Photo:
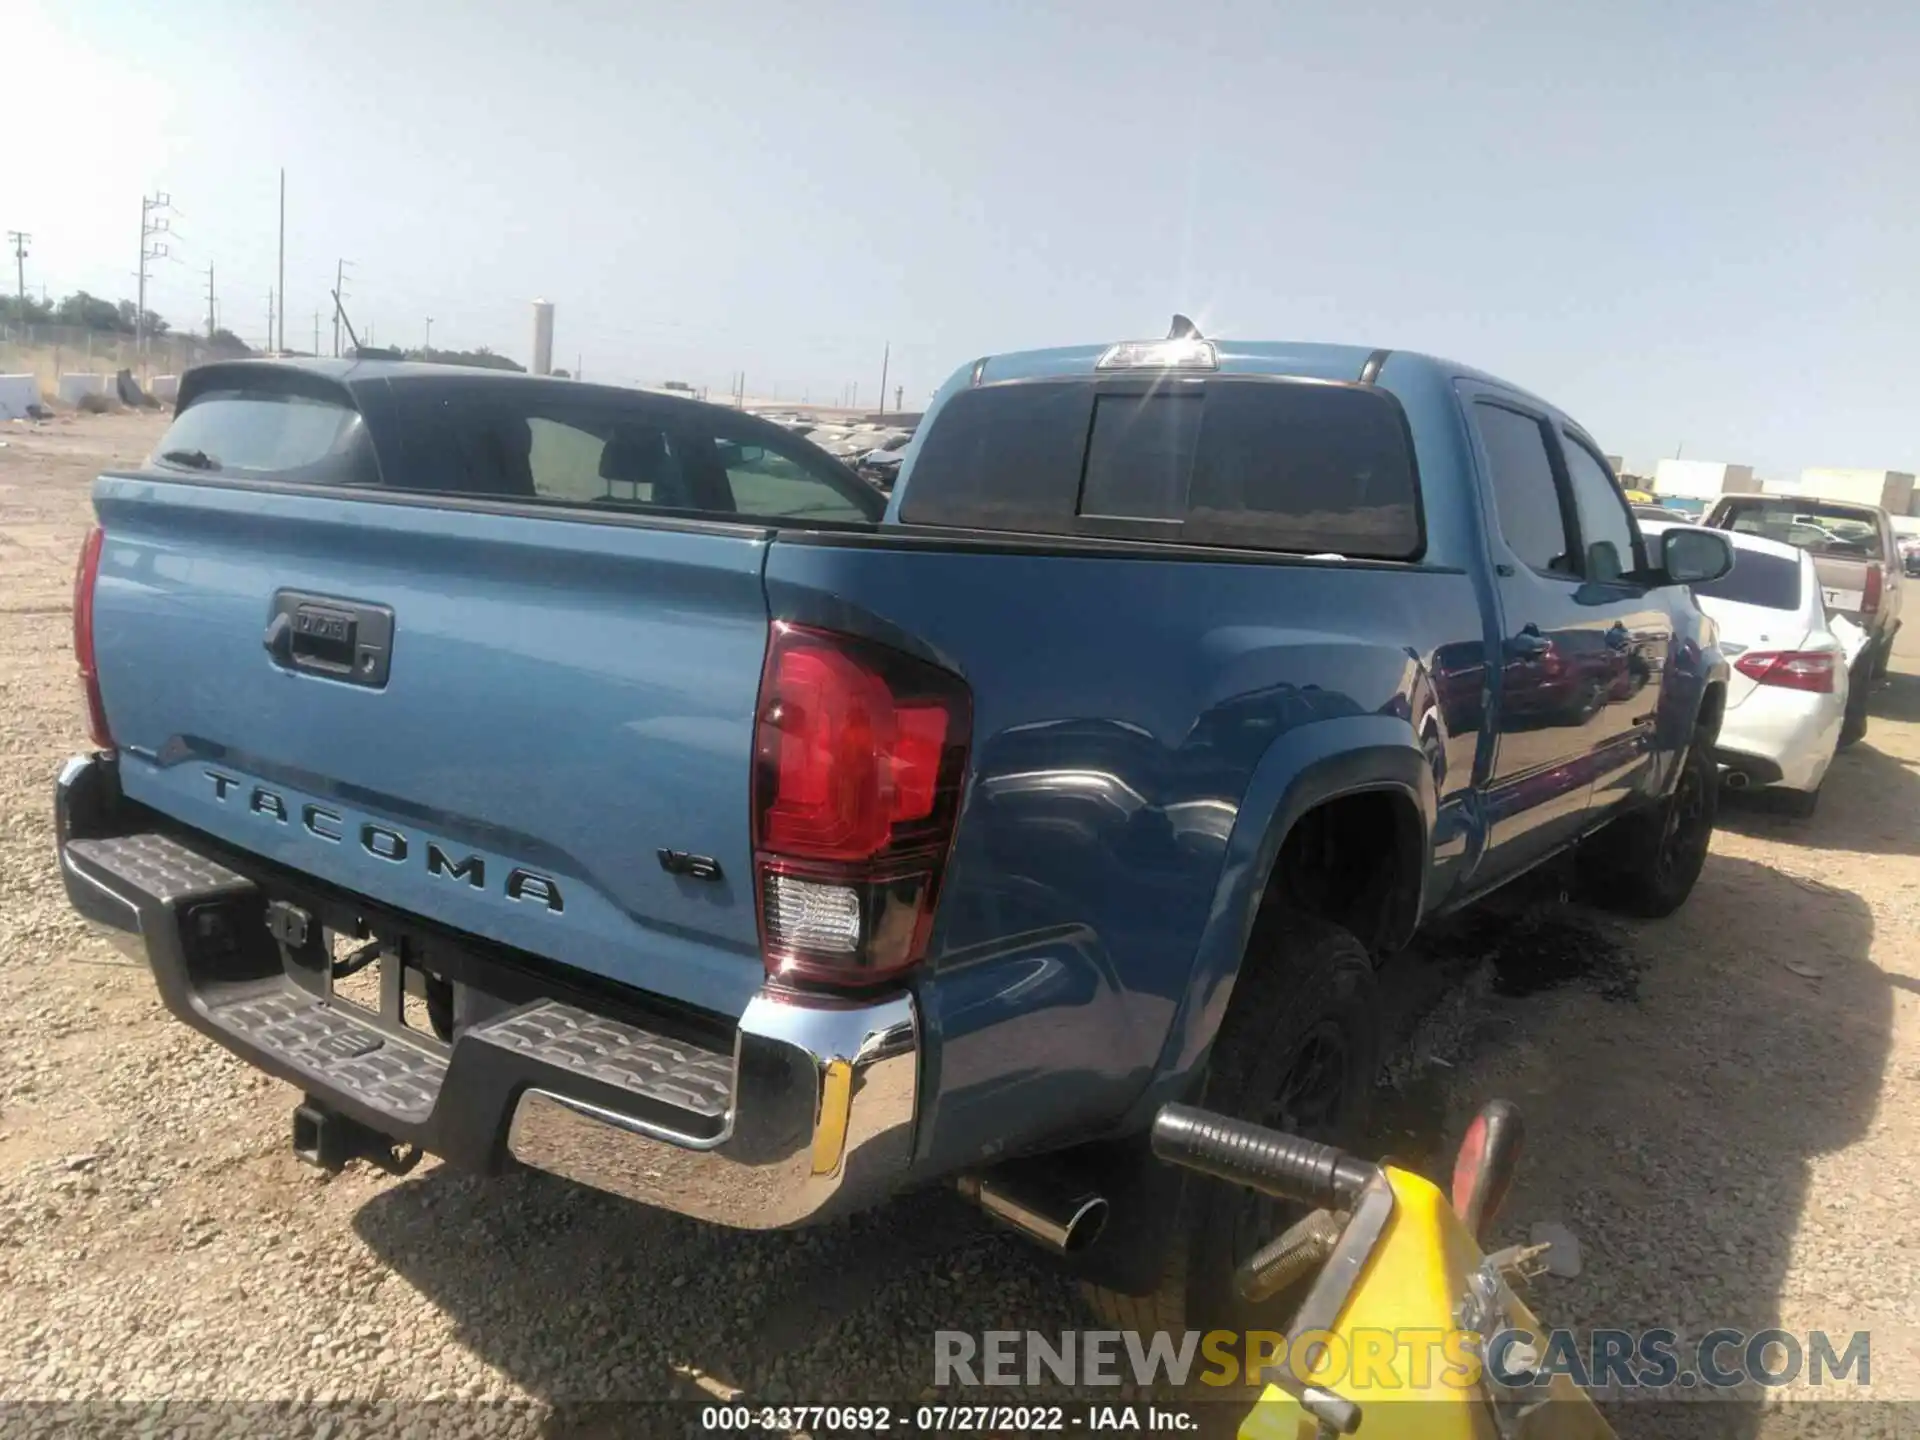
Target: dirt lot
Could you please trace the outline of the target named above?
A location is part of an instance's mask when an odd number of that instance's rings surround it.
[[[470,1431],[478,1415],[530,1431],[595,1423],[575,1402],[740,1388],[752,1399],[852,1400],[916,1395],[930,1378],[931,1330],[1080,1325],[1073,1291],[1019,1242],[991,1232],[945,1195],[922,1196],[855,1223],[790,1236],[729,1234],[536,1176],[480,1183],[430,1164],[398,1181],[357,1168],[330,1180],[296,1163],[285,1140],[293,1094],[166,1018],[145,975],[88,935],[68,911],[53,862],[49,799],[57,764],[83,744],[68,625],[70,575],[96,467],[151,446],[153,419],[109,415],[0,436],[0,996],[0,1400],[506,1400],[510,1408],[407,1407],[406,1423]],[[1406,996],[1412,1032],[1391,1067],[1379,1145],[1431,1157],[1481,1098],[1504,1093],[1526,1112],[1532,1148],[1511,1221],[1564,1221],[1584,1242],[1584,1273],[1536,1292],[1537,1309],[1570,1326],[1871,1330],[1873,1398],[1920,1400],[1920,1102],[1920,615],[1863,744],[1836,762],[1817,818],[1795,822],[1756,803],[1730,804],[1693,902],[1670,922],[1625,925],[1562,903],[1552,877],[1392,962],[1389,987]],[[1798,1433],[1809,1411],[1753,1416],[1711,1407],[1741,1433]],[[0,1412],[0,1427],[48,1417],[31,1408]],[[1823,1428],[1862,1434],[1862,1408]],[[277,1423],[313,1424],[317,1412],[286,1409]]]

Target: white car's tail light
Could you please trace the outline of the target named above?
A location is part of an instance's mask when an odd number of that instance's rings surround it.
[[[1832,651],[1746,651],[1734,662],[1737,670],[1762,685],[1819,693],[1831,693],[1835,690],[1837,658]]]

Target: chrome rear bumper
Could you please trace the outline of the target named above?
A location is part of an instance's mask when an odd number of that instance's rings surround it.
[[[687,1034],[597,1012],[576,995],[560,993],[516,1006],[461,1031],[447,1047],[318,993],[291,974],[262,917],[275,880],[264,866],[186,832],[156,830],[154,816],[126,814],[111,756],[83,756],[62,768],[57,794],[60,861],[71,904],[110,940],[148,965],[171,1012],[244,1058],[374,1131],[484,1173],[517,1162],[658,1207],[741,1228],[777,1228],[827,1217],[883,1200],[901,1184],[912,1162],[921,1038],[914,1003],[904,992],[861,1004],[767,989],[751,1000],[727,1050]]]

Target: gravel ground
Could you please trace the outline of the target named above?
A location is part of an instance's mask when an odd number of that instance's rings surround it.
[[[153,1426],[260,1421],[266,1428],[558,1432],[620,1425],[582,1402],[741,1394],[754,1401],[913,1398],[930,1378],[932,1330],[1080,1326],[1073,1288],[1026,1248],[937,1193],[831,1228],[780,1236],[728,1233],[533,1175],[481,1183],[429,1163],[402,1180],[357,1167],[330,1179],[296,1163],[285,1140],[293,1094],[165,1017],[146,976],[88,935],[68,911],[52,859],[50,785],[59,761],[85,743],[70,659],[69,583],[94,469],[152,445],[152,417],[106,416],[0,428],[0,1016],[0,1333],[0,1402],[280,1402],[151,1415]],[[1505,1094],[1527,1115],[1530,1155],[1509,1212],[1516,1237],[1535,1219],[1566,1223],[1582,1240],[1584,1271],[1536,1291],[1541,1314],[1569,1326],[1871,1330],[1874,1399],[1920,1400],[1920,1251],[1912,1205],[1920,1153],[1920,622],[1861,745],[1837,761],[1818,817],[1796,822],[1757,802],[1729,803],[1695,899],[1670,922],[1627,925],[1563,903],[1552,876],[1448,928],[1390,966],[1407,1036],[1391,1064],[1378,1124],[1380,1148],[1435,1163],[1480,1099]],[[1718,1434],[1906,1433],[1896,1412],[1711,1407]],[[139,1409],[61,1411],[39,1404],[0,1409],[0,1430],[141,1417]],[[1623,1431],[1673,1434],[1672,1421],[1627,1417]]]

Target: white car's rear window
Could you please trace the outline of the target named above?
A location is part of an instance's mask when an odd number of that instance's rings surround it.
[[[1802,566],[1798,557],[1790,558],[1737,546],[1733,568],[1718,580],[1693,587],[1697,596],[1786,611],[1797,611],[1802,605]]]

